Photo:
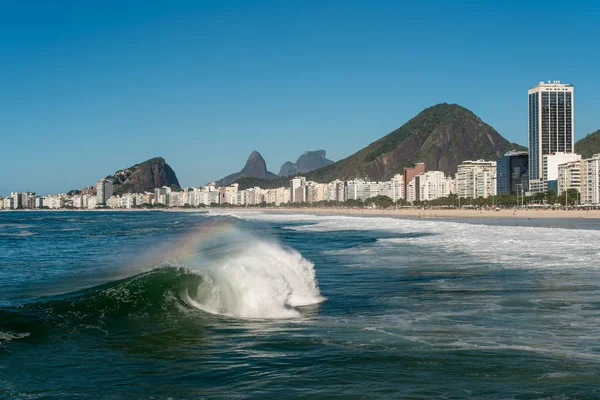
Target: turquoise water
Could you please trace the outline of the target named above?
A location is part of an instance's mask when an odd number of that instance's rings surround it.
[[[251,213],[103,212],[0,212],[0,398],[91,399],[151,398],[160,399],[231,398],[497,398],[509,399],[600,398],[600,232],[595,222],[582,220],[526,221],[492,221],[467,223],[405,219]]]

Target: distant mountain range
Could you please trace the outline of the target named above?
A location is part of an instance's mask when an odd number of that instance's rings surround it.
[[[274,181],[279,181],[280,176],[288,176],[301,173],[305,173],[324,166],[329,165],[334,162],[327,159],[325,150],[317,150],[315,151],[308,151],[301,155],[295,163],[289,162],[283,163],[278,176],[267,170],[266,162],[262,156],[258,151],[253,151],[248,158],[245,165],[240,172],[234,173],[216,181],[217,185],[222,186],[227,186],[241,179],[246,184],[253,182]]]
[[[316,150],[314,151],[307,151],[301,155],[295,163],[288,161],[283,164],[278,175],[281,176],[287,176],[306,173],[314,170],[320,168],[333,164],[334,162],[326,158],[326,150]]]
[[[528,150],[522,146],[508,141],[468,109],[458,105],[443,103],[426,109],[396,130],[337,163],[327,159],[325,150],[308,151],[302,154],[295,163],[287,162],[282,165],[278,175],[268,171],[265,160],[258,151],[252,151],[241,171],[227,176],[215,182],[220,186],[226,186],[238,181],[240,189],[257,186],[265,188],[279,187],[287,184],[289,176],[301,174],[311,181],[328,182],[338,179],[368,178],[372,180],[387,180],[404,168],[418,162],[424,162],[427,170],[439,170],[449,174],[455,174],[457,165],[463,161],[480,159],[493,160],[510,150]],[[180,191],[180,185],[175,172],[161,156],[115,172],[105,178],[113,182],[115,194],[142,193],[158,187],[167,186]],[[575,143],[575,152],[587,158],[600,152],[600,129]],[[71,192],[95,193],[94,186]]]
[[[494,129],[466,108],[455,104],[443,103],[426,109],[410,120],[401,127],[352,155],[326,167],[318,169],[306,174],[307,179],[322,182],[327,182],[338,179],[368,178],[372,180],[388,180],[395,174],[402,172],[403,168],[418,162],[424,162],[426,170],[438,170],[453,175],[457,169],[457,165],[466,160],[480,159],[493,160],[508,150],[526,150],[523,146],[510,142],[504,138]]]

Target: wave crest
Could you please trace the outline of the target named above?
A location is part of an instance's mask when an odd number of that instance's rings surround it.
[[[195,291],[185,293],[185,301],[190,305],[210,313],[242,318],[293,318],[299,315],[296,307],[316,304],[324,300],[320,293],[315,275],[314,265],[292,249],[285,249],[273,243],[257,242],[249,243],[247,248],[233,257],[222,260],[218,263],[200,271],[203,281]]]
[[[200,310],[212,314],[244,319],[263,319],[294,318],[301,315],[297,307],[317,304],[324,300],[320,293],[313,264],[294,249],[286,248],[274,241],[266,241],[236,229],[227,228],[221,232],[212,231],[194,238],[186,238],[186,245],[166,255],[175,261],[161,262],[158,266],[132,276],[82,290],[44,299],[25,305],[21,308],[0,309],[0,332],[37,332],[43,334],[46,328],[61,328],[94,327],[102,330],[126,326],[135,327],[178,320],[179,316],[192,316],[189,311]],[[0,340],[14,339],[3,334]],[[131,273],[137,268],[132,266]]]

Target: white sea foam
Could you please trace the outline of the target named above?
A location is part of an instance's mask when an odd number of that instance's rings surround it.
[[[30,231],[24,230],[23,231],[12,233],[0,232],[0,236],[11,237],[25,237],[34,235],[35,233]]]
[[[231,255],[220,258],[207,267],[198,268],[195,272],[205,278],[195,293],[185,293],[186,303],[210,313],[241,318],[269,319],[276,318],[293,318],[300,315],[296,307],[316,304],[324,300],[320,293],[315,275],[314,265],[294,250],[284,248],[277,243],[251,239],[247,239],[241,251],[232,251]]]
[[[6,332],[0,331],[0,343],[5,342],[10,342],[10,341],[24,338],[30,336],[30,333],[16,333]]]
[[[563,267],[574,268],[596,268],[600,266],[597,261],[600,254],[600,231],[594,230],[513,226],[499,226],[453,222],[382,217],[322,216],[294,214],[254,213],[237,213],[238,218],[286,223],[295,222],[286,228],[298,231],[311,231],[378,230],[408,234],[426,234],[414,237],[390,238],[379,239],[380,245],[407,244],[439,249],[443,251],[467,253],[474,259],[494,264],[500,264],[512,268],[537,268],[554,269]]]

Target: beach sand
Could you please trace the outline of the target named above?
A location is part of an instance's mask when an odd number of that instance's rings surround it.
[[[301,214],[339,215],[364,216],[383,216],[432,219],[432,218],[451,219],[475,219],[479,218],[510,219],[600,219],[600,210],[571,210],[515,209],[502,209],[498,211],[488,210],[462,209],[428,209],[408,208],[387,210],[383,209],[337,208],[300,207],[296,208],[287,207],[277,208],[273,207],[259,208],[212,208],[177,208],[155,209],[151,211],[160,212],[187,212],[210,211],[255,212],[292,213]],[[0,210],[0,212],[73,212],[110,212],[121,211],[130,212],[149,211],[145,209],[102,209],[94,210],[80,209],[38,210]]]
[[[385,216],[419,218],[467,219],[480,218],[490,218],[499,219],[503,218],[524,219],[555,219],[559,218],[580,219],[596,219],[600,218],[600,210],[536,210],[526,209],[522,210],[502,209],[498,211],[488,210],[458,209],[419,209],[415,208],[390,210],[376,209],[340,208],[289,208],[273,208],[255,209],[233,208],[229,210],[234,211],[257,211],[270,212],[293,213],[334,215],[369,216]],[[228,210],[221,207],[220,210]]]

